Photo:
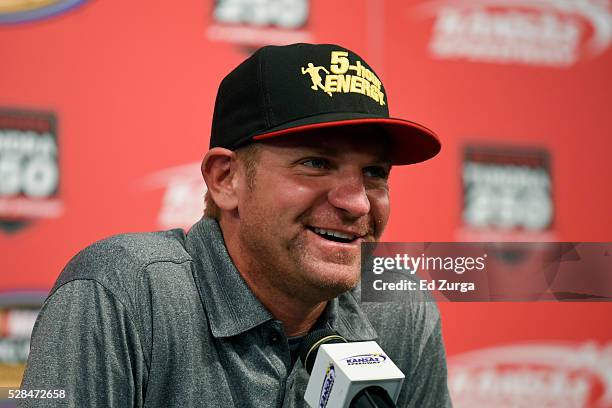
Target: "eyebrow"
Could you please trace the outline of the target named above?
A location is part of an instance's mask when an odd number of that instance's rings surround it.
[[[318,154],[337,157],[340,153],[340,150],[336,148],[327,148],[319,146],[305,146],[304,148],[308,150],[310,150]]]
[[[305,146],[305,148],[311,151],[316,154],[319,154],[323,156],[337,157],[340,156],[341,150],[334,148],[327,148],[316,146]],[[377,157],[372,160],[372,164],[376,164],[387,165],[392,168],[393,162],[390,156],[389,152],[383,152]]]
[[[304,146],[304,148],[318,154],[325,156],[337,157],[341,154],[341,150],[336,148],[327,148],[319,146]],[[378,157],[373,160],[373,162],[378,163],[392,165],[392,161],[388,152],[382,152]]]

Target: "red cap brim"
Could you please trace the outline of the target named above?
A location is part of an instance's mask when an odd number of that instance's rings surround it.
[[[326,121],[322,122],[320,117],[313,117],[283,125],[281,129],[273,129],[264,133],[253,136],[252,140],[263,140],[301,132],[310,131],[318,129],[338,127],[342,126],[377,125],[386,132],[391,143],[391,160],[394,165],[402,165],[418,163],[429,159],[438,154],[441,149],[441,144],[436,134],[429,129],[419,124],[406,120],[391,118],[360,118]],[[310,121],[314,123],[303,123]]]

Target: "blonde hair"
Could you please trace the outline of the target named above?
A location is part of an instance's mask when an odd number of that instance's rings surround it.
[[[259,159],[260,143],[252,143],[248,145],[240,148],[235,151],[238,162],[242,163],[245,169],[246,178],[249,189],[253,189],[254,187],[256,172],[256,167]],[[207,217],[212,218],[218,221],[220,220],[221,210],[214,201],[211,195],[207,189],[204,199],[205,208],[204,209],[204,216]]]

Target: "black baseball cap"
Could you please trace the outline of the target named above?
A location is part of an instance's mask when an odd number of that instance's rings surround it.
[[[383,130],[391,144],[391,158],[394,165],[418,163],[433,157],[440,151],[441,145],[435,133],[422,125],[404,119],[390,118],[386,91],[376,73],[360,56],[341,46],[330,44],[309,44],[301,43],[284,46],[267,46],[260,48],[225,77],[219,86],[214,109],[210,147],[223,147],[233,150],[256,141],[324,128],[351,126],[375,125]]]

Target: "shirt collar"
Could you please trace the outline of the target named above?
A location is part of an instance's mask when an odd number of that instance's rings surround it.
[[[217,222],[209,218],[203,218],[194,225],[187,235],[186,246],[195,263],[194,274],[195,280],[210,323],[211,330],[214,337],[230,337],[251,329],[273,318],[252,292],[235,267],[228,254],[221,231]]]
[[[186,247],[194,261],[194,278],[203,304],[209,320],[213,337],[230,337],[240,334],[264,323],[274,319],[249,288],[232,261],[227,251],[222,233],[217,222],[209,218],[202,218],[187,234]],[[377,335],[369,320],[358,304],[359,291],[345,293],[330,301],[321,320],[328,327],[333,329],[350,341],[376,340]]]
[[[367,316],[361,308],[359,304],[360,296],[359,285],[355,290],[344,293],[330,301],[325,311],[324,319],[328,327],[334,330],[343,337],[349,341],[363,341],[376,340],[378,336],[375,330]]]

